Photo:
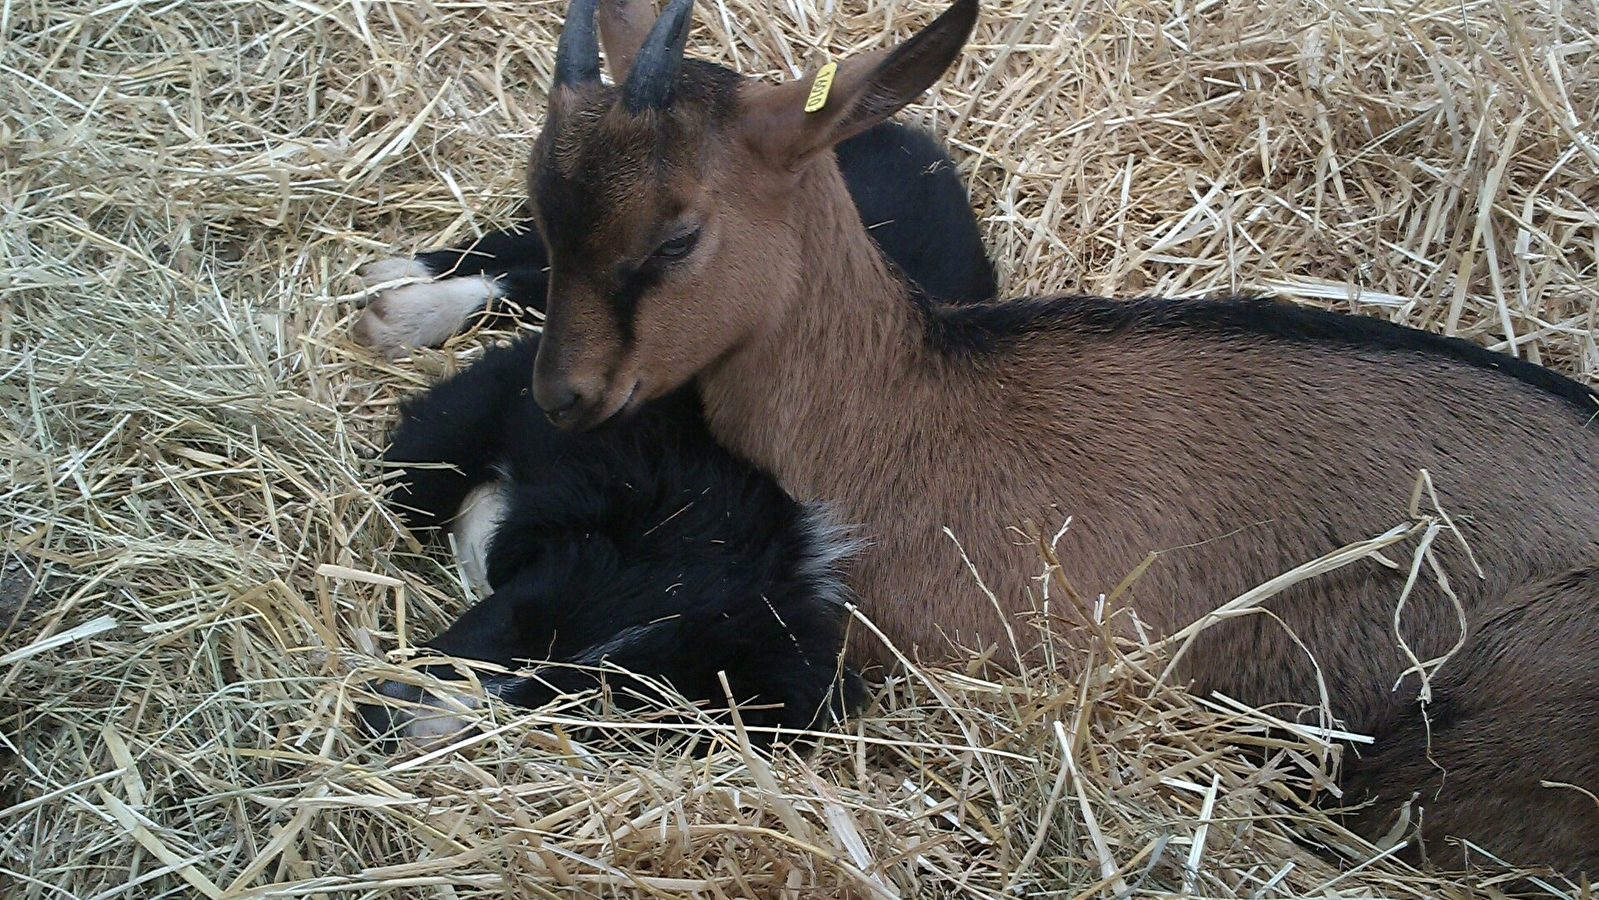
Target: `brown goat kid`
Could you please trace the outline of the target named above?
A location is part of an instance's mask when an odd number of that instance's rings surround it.
[[[1435,543],[1467,616],[1467,642],[1434,676],[1426,724],[1399,635],[1423,661],[1445,654],[1461,636],[1454,604],[1425,577],[1395,628],[1395,606],[1406,574],[1366,560],[1274,596],[1265,613],[1226,620],[1203,633],[1180,671],[1202,695],[1217,690],[1252,704],[1317,704],[1324,675],[1334,715],[1378,743],[1346,768],[1349,798],[1379,800],[1355,819],[1366,834],[1381,834],[1397,805],[1419,792],[1426,854],[1460,860],[1442,838],[1458,834],[1513,861],[1599,874],[1599,808],[1588,795],[1541,779],[1599,791],[1599,576],[1582,567],[1599,560],[1599,441],[1587,425],[1597,406],[1588,390],[1549,371],[1460,342],[1369,320],[1250,301],[1034,299],[951,309],[922,298],[889,269],[858,220],[828,148],[916,99],[954,60],[976,19],[976,0],[961,0],[906,44],[841,63],[822,108],[805,113],[811,80],[779,85],[729,78],[681,56],[693,0],[671,0],[616,88],[599,81],[591,0],[574,0],[560,44],[547,124],[535,147],[529,178],[533,212],[552,254],[548,321],[533,378],[537,400],[563,428],[588,429],[696,378],[715,437],[773,474],[796,499],[829,501],[872,542],[851,579],[865,609],[901,648],[925,657],[947,656],[951,643],[1009,646],[1004,621],[973,581],[944,527],[956,534],[1010,617],[1027,612],[1037,552],[1013,526],[1073,521],[1058,550],[1071,583],[1106,590],[1153,550],[1165,550],[1126,600],[1151,633],[1170,633],[1277,573],[1389,526],[1404,509],[1419,469],[1428,469],[1487,574],[1475,578],[1454,540]]]

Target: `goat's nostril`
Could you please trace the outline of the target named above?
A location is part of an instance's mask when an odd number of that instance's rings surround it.
[[[551,403],[545,404],[546,411],[550,413],[559,413],[567,411],[576,406],[580,398],[578,393],[568,388],[562,388],[550,394]]]
[[[581,400],[581,395],[569,382],[537,380],[534,386],[535,399],[548,415],[555,418],[577,406]]]

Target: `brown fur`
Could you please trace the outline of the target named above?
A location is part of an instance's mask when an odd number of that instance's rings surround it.
[[[1073,524],[1058,548],[1069,580],[1088,593],[1109,590],[1152,549],[1164,552],[1125,600],[1154,634],[1169,633],[1286,569],[1384,529],[1402,516],[1419,469],[1428,469],[1487,573],[1477,580],[1450,539],[1436,545],[1467,612],[1469,643],[1438,675],[1429,747],[1410,675],[1391,622],[1404,575],[1365,561],[1291,589],[1266,604],[1271,613],[1232,620],[1206,631],[1180,672],[1201,694],[1217,689],[1252,704],[1317,703],[1316,669],[1294,638],[1304,643],[1329,683],[1333,713],[1379,742],[1349,773],[1354,796],[1380,799],[1358,822],[1374,835],[1397,803],[1422,790],[1428,853],[1443,858],[1442,834],[1464,835],[1516,861],[1599,873],[1599,807],[1577,792],[1539,788],[1540,778],[1599,790],[1599,579],[1584,566],[1599,560],[1599,442],[1576,407],[1525,382],[1436,352],[1285,339],[1268,333],[1133,322],[1109,332],[1090,319],[1092,304],[1065,298],[985,352],[944,348],[858,223],[828,147],[907,103],[941,72],[967,33],[946,23],[930,40],[845,65],[821,114],[798,111],[810,83],[684,90],[670,110],[626,117],[604,87],[557,93],[529,175],[541,226],[552,241],[550,314],[534,389],[546,409],[577,398],[556,420],[582,429],[697,376],[713,433],[772,474],[799,500],[828,500],[871,541],[851,579],[866,611],[902,649],[928,659],[949,655],[952,643],[1008,646],[1003,621],[972,579],[944,527],[956,535],[1012,620],[1032,607],[1027,573],[1039,571],[1037,552],[1012,526]],[[1447,652],[1460,636],[1453,605],[1425,578],[1404,615],[1404,639],[1422,660]],[[640,294],[625,323],[611,301],[620,276],[669,234],[701,227],[700,247]]]

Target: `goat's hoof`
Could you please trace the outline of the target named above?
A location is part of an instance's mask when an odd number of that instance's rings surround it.
[[[464,715],[482,706],[482,701],[471,695],[435,696],[415,685],[392,681],[382,681],[366,686],[380,699],[377,703],[357,702],[358,718],[368,737],[374,739],[381,750],[392,754],[406,742],[422,751],[430,751],[479,734],[481,730]]]
[[[391,359],[401,356],[411,348],[440,346],[458,331],[472,314],[486,308],[499,294],[496,283],[480,275],[447,278],[380,289],[368,303],[353,327],[352,336],[357,343],[371,348]],[[378,261],[362,268],[359,274],[365,284],[374,286],[411,277],[434,278],[434,273],[418,259],[396,258]]]

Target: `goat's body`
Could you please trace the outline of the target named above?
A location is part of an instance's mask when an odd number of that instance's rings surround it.
[[[1519,361],[1395,326],[1262,302],[1171,300],[1124,303],[1088,298],[1013,301],[962,309],[915,303],[904,289],[883,290],[871,248],[828,222],[837,209],[795,224],[818,264],[779,326],[699,376],[713,434],[773,474],[795,498],[830,501],[870,542],[850,581],[868,613],[902,649],[937,658],[949,653],[950,642],[1008,647],[1007,630],[943,529],[952,531],[1009,616],[1031,609],[1026,575],[1042,569],[1036,546],[1013,529],[1029,519],[1048,534],[1072,518],[1058,551],[1067,580],[1089,595],[1110,590],[1152,551],[1164,551],[1128,593],[1127,601],[1154,637],[1186,626],[1237,594],[1344,544],[1375,535],[1403,518],[1419,471],[1426,469],[1487,575],[1478,580],[1451,536],[1433,544],[1465,609],[1468,632],[1478,642],[1520,586],[1599,560],[1599,444],[1583,387]],[[1388,740],[1422,725],[1415,706],[1417,683],[1395,635],[1393,616],[1406,575],[1367,560],[1291,588],[1265,605],[1272,612],[1220,622],[1201,635],[1180,672],[1202,694],[1217,690],[1252,704],[1318,704],[1317,666],[1329,688],[1332,712],[1352,728]],[[1401,632],[1418,659],[1446,653],[1462,637],[1453,604],[1424,572],[1405,610]],[[1584,690],[1599,674],[1599,609],[1591,589],[1563,608],[1575,621],[1566,642]],[[1496,673],[1501,691],[1542,689],[1502,666]],[[1599,759],[1589,753],[1570,760],[1591,785],[1599,775]],[[1592,745],[1599,736],[1591,708],[1574,710]],[[1009,624],[1023,643],[1034,633],[1013,618]],[[1599,822],[1584,831],[1599,854]],[[1073,615],[1062,597],[1051,611]],[[813,201],[825,186],[799,191]]]
[[[935,656],[948,653],[948,640],[1002,642],[1005,632],[942,528],[952,530],[985,578],[1013,581],[1001,595],[1009,614],[1027,608],[1020,573],[1038,569],[1036,546],[1008,530],[1028,519],[1050,531],[1070,515],[1073,524],[1058,548],[1068,580],[1090,593],[1112,588],[1151,551],[1165,551],[1131,591],[1140,618],[1160,631],[1181,628],[1228,599],[1300,563],[1381,531],[1403,518],[1418,471],[1425,467],[1487,572],[1486,580],[1471,576],[1451,539],[1437,544],[1468,611],[1482,608],[1517,584],[1599,559],[1599,443],[1576,399],[1585,389],[1548,373],[1550,386],[1571,385],[1569,397],[1449,353],[1446,341],[1388,325],[1263,302],[1171,300],[1126,303],[1090,298],[1016,300],[960,309],[916,304],[903,293],[860,291],[851,267],[876,265],[864,244],[837,271],[819,265],[784,325],[700,376],[713,434],[773,474],[796,498],[830,501],[873,542],[851,577],[869,611],[894,637]],[[1394,644],[1390,619],[1403,574],[1364,562],[1293,591],[1270,604],[1315,649],[1324,666],[1351,651],[1364,660]],[[1308,665],[1287,640],[1271,641],[1264,617],[1216,627],[1207,647],[1245,632],[1260,671],[1222,677],[1210,652],[1192,659],[1195,677],[1250,699],[1317,701],[1303,691]],[[1459,636],[1442,597],[1418,596],[1407,622],[1437,621],[1416,651],[1447,649]],[[837,229],[795,226],[839,254]],[[1368,641],[1349,641],[1349,624],[1370,626]],[[1339,630],[1315,626],[1336,605]],[[1365,665],[1338,681],[1365,681]]]
[[[1070,515],[1073,524],[1058,548],[1068,580],[1090,591],[1109,590],[1151,551],[1166,551],[1131,592],[1141,618],[1163,630],[1184,626],[1218,604],[1297,564],[1382,530],[1402,518],[1419,469],[1427,469],[1489,575],[1481,582],[1456,562],[1453,580],[1468,608],[1528,579],[1594,560],[1599,533],[1599,444],[1574,406],[1514,379],[1418,351],[1354,351],[1249,334],[1220,336],[1133,322],[1121,334],[1053,334],[1046,348],[1024,341],[982,378],[964,379],[963,370],[991,364],[923,350],[892,372],[835,359],[824,384],[802,384],[799,369],[787,373],[785,395],[755,417],[788,425],[782,432],[728,427],[718,407],[732,400],[720,385],[705,383],[717,436],[771,470],[797,498],[837,501],[843,514],[865,520],[873,544],[854,579],[871,612],[896,636],[939,656],[948,645],[937,629],[951,629],[966,641],[996,642],[1005,636],[942,528],[949,527],[988,579],[1004,579],[1038,567],[1037,546],[1001,533],[1027,519],[1052,530]],[[1392,635],[1388,619],[1404,574],[1360,563],[1273,603],[1327,653],[1352,649],[1346,631],[1314,635],[1316,611],[1336,597],[1349,621],[1374,624],[1373,639]],[[1447,399],[1448,413],[1419,422],[1407,418],[1407,402],[1419,392]],[[1047,366],[1059,375],[1045,392],[1026,393],[1038,381],[1005,374],[1010,367]],[[972,602],[939,602],[960,615],[927,616],[930,598],[947,598],[953,585]],[[1452,625],[1448,609],[1419,599],[1411,615]],[[846,381],[892,387],[841,398],[835,389]],[[1245,678],[1257,695],[1280,694],[1282,674],[1263,681]],[[839,406],[848,406],[862,433],[836,427]],[[1287,659],[1263,661],[1264,672],[1306,669]],[[1005,593],[1012,613],[1026,605],[1018,583]],[[1105,301],[1058,300],[1089,311]],[[1453,561],[1455,544],[1444,540],[1438,552]],[[1267,318],[1279,313],[1264,305],[1254,314]]]

